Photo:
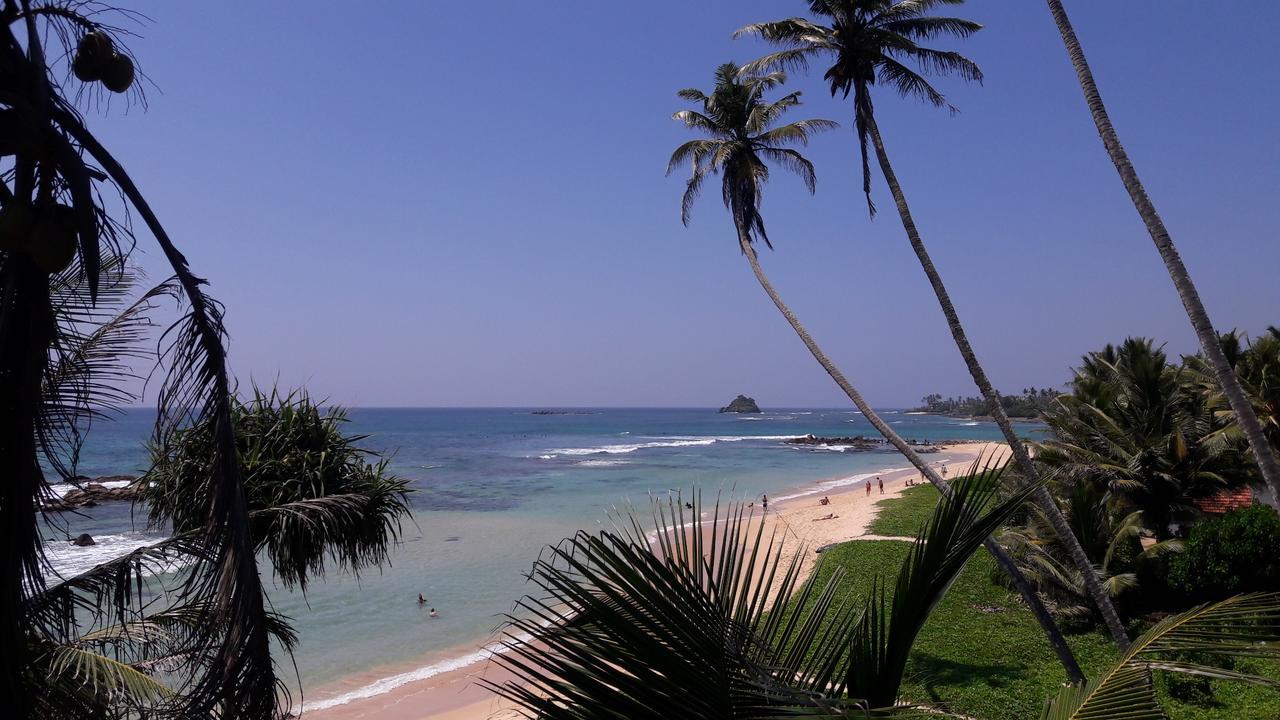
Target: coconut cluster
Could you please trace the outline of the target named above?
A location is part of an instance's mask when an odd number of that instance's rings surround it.
[[[135,72],[133,61],[126,55],[117,52],[109,36],[99,31],[91,31],[80,39],[72,64],[73,72],[79,80],[86,83],[100,81],[107,89],[117,93],[125,93],[134,82]]]

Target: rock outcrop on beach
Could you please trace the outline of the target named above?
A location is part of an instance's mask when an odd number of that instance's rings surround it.
[[[83,533],[71,541],[71,544],[80,547],[85,547],[95,545],[96,541],[87,533]]]
[[[719,409],[719,413],[761,413],[762,411],[756,403],[754,399],[740,394],[727,406]]]
[[[43,505],[42,510],[46,512],[60,512],[82,507],[93,507],[103,502],[114,501],[132,501],[140,497],[145,485],[138,477],[125,475],[115,475],[92,478],[81,476],[74,479],[79,488],[69,491],[60,498],[49,501]],[[105,483],[120,483],[127,481],[127,485],[120,487],[106,487]]]

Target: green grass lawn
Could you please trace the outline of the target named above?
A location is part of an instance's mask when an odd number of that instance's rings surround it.
[[[914,537],[924,523],[932,514],[940,494],[932,485],[924,484],[905,489],[900,497],[882,500],[876,504],[881,507],[881,512],[868,528],[868,533],[880,535]]]
[[[985,551],[978,551],[920,633],[907,669],[903,698],[985,720],[1022,720],[1039,717],[1045,699],[1055,692],[1066,677],[1033,618],[1014,592],[993,581],[994,562]],[[1196,704],[1179,702],[1164,692],[1165,706],[1173,720],[1273,720],[1280,717],[1280,691],[1214,681],[1212,701]],[[820,577],[828,576],[838,566],[845,570],[843,591],[865,596],[876,572],[887,573],[890,580],[909,549],[908,543],[895,541],[853,541],[826,551]],[[914,535],[935,504],[938,493],[930,486],[909,488],[901,498],[881,501],[886,507],[870,532],[887,535]],[[1069,636],[1069,640],[1086,674],[1091,676],[1117,656],[1108,638],[1100,631]],[[1254,663],[1248,666],[1260,674],[1280,678],[1280,665]]]

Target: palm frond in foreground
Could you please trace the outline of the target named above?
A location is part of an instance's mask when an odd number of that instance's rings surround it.
[[[1085,684],[1064,688],[1048,703],[1042,716],[1043,720],[1099,720],[1117,718],[1132,720],[1165,720],[1166,716],[1159,703],[1151,672],[1159,670],[1280,687],[1276,680],[1209,664],[1178,659],[1178,653],[1195,653],[1196,657],[1280,659],[1280,593],[1260,593],[1234,597],[1220,602],[1202,605],[1164,620],[1133,642],[1130,648],[1111,668]]]
[[[536,718],[753,718],[915,715],[919,710],[894,705],[908,653],[921,627],[969,558],[996,527],[1026,500],[1026,491],[999,502],[994,499],[1001,468],[974,466],[978,479],[959,488],[952,500],[942,499],[898,574],[892,599],[882,591],[863,598],[839,596],[841,570],[820,584],[817,571],[799,583],[803,551],[788,555],[777,527],[762,520],[740,501],[712,507],[703,517],[697,495],[689,511],[678,496],[654,502],[651,530],[629,514],[612,529],[593,534],[582,532],[550,549],[536,562],[529,578],[544,592],[520,601],[506,631],[505,648],[493,661],[513,671],[519,681],[489,685]]]

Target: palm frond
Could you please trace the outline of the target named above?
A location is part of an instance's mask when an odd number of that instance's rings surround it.
[[[976,459],[969,472],[969,480],[956,485],[953,499],[942,498],[933,515],[921,530],[899,572],[891,598],[886,597],[886,586],[878,586],[867,599],[862,619],[853,638],[848,687],[850,696],[866,699],[873,708],[895,703],[911,647],[932,610],[944,596],[970,557],[1037,489],[1033,486],[1023,487],[1005,499],[996,501],[1005,462],[997,463],[990,457]]]
[[[1112,666],[1084,685],[1065,688],[1046,705],[1042,720],[1097,720],[1120,717],[1142,720],[1162,720],[1166,717],[1159,704],[1152,679],[1153,669],[1249,683],[1280,686],[1279,681],[1226,668],[1180,660],[1168,654],[1194,652],[1200,656],[1241,657],[1280,659],[1280,593],[1261,593],[1234,597],[1221,602],[1202,605],[1164,620],[1135,640],[1129,650]]]
[[[56,121],[107,174],[138,213],[164,252],[189,307],[185,316],[164,335],[168,343],[163,354],[169,371],[159,393],[156,443],[167,448],[176,430],[194,421],[210,421],[217,431],[208,462],[206,521],[203,537],[214,559],[193,575],[183,593],[189,598],[208,597],[207,637],[200,651],[207,669],[183,697],[190,715],[205,715],[216,707],[228,715],[265,718],[275,711],[278,693],[283,705],[288,706],[287,691],[277,678],[271,658],[266,608],[253,550],[248,512],[237,461],[231,415],[231,389],[226,364],[221,307],[201,289],[205,281],[195,276],[133,180],[109,151],[86,129],[72,108],[61,101],[51,110]]]

